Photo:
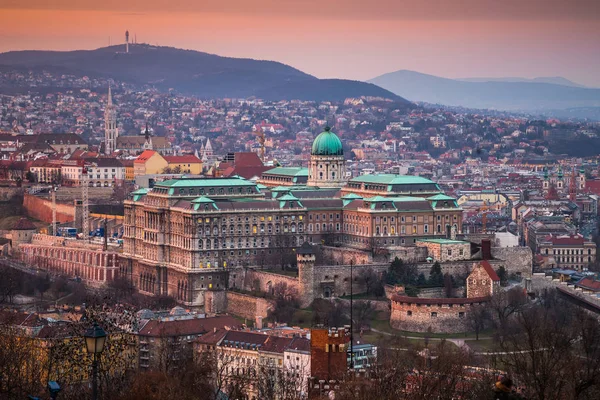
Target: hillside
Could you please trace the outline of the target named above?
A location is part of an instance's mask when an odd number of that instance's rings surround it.
[[[122,53],[122,46],[114,46],[96,49],[61,52],[55,51],[14,51],[0,54],[0,68],[8,67],[20,69],[45,69],[58,70],[78,76],[103,76],[129,83],[141,85],[150,84],[162,90],[172,88],[185,94],[194,95],[204,98],[244,97],[259,96],[271,99],[342,100],[347,97],[358,96],[378,96],[403,101],[402,99],[390,92],[376,86],[350,80],[321,80],[287,65],[278,62],[226,57],[195,51],[138,44],[130,47],[130,54]]]
[[[491,77],[478,77],[476,78],[461,78],[455,80],[470,82],[517,82],[540,83],[546,83],[566,86],[577,87],[585,88],[585,86],[574,82],[563,77],[538,77],[534,78],[512,77],[503,77],[499,78]]]
[[[483,109],[483,108],[516,111],[546,113],[575,108],[582,110],[600,106],[600,89],[592,89],[548,83],[527,81],[523,82],[512,82],[496,81],[474,82],[449,79],[405,70],[401,70],[379,76],[369,81],[411,101],[421,101],[432,103]],[[596,117],[598,113],[591,113],[590,118]]]

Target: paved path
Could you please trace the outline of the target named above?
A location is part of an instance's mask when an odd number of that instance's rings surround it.
[[[464,345],[466,341],[474,341],[478,339],[474,338],[467,338],[458,336],[460,337],[447,337],[443,338],[435,337],[430,337],[429,340],[432,341],[438,341],[445,340],[450,341],[460,347],[459,344]],[[371,331],[387,336],[400,337],[407,339],[424,339],[424,336],[411,336],[398,333],[391,333],[371,328]],[[478,340],[488,339],[492,339],[492,337],[486,336],[480,336]]]

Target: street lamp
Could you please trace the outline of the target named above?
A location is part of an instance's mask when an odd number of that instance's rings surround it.
[[[354,372],[354,365],[353,342],[353,332],[354,328],[353,321],[353,272],[354,258],[351,258],[350,263],[350,320],[351,318],[350,325],[350,367],[353,374]]]
[[[92,373],[92,385],[93,395],[92,399],[97,400],[97,361],[98,357],[103,351],[106,339],[106,332],[96,323],[94,323],[93,327],[87,330],[84,336],[86,343],[86,349],[89,354],[93,354]]]

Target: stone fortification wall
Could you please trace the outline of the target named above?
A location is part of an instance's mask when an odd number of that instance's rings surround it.
[[[390,261],[394,260],[396,257],[406,263],[415,263],[422,262],[426,261],[428,255],[428,251],[426,247],[408,246],[399,246],[395,247],[390,247],[389,249]]]
[[[391,309],[390,324],[394,329],[418,332],[426,332],[430,327],[433,332],[442,333],[457,333],[469,331],[467,324],[469,314],[474,307],[484,303],[485,299],[467,299],[463,298],[447,299],[422,299],[403,296],[393,296],[391,303]]]
[[[434,261],[445,262],[461,261],[462,260],[469,259],[471,255],[470,243],[466,242],[448,243],[444,243],[430,242],[425,240],[421,241],[417,240],[416,246],[426,248],[428,256],[432,257]]]
[[[353,260],[354,264],[367,264],[372,262],[372,256],[370,252],[344,247],[340,247],[320,246],[316,254],[316,261],[317,265],[340,265],[349,264]]]
[[[388,312],[390,311],[390,300],[372,300],[358,299],[354,299],[354,305],[361,303],[369,303],[374,310]],[[350,299],[340,299],[339,301],[343,304],[346,309],[349,309],[350,305]]]
[[[52,223],[52,204],[51,200],[38,197],[34,195],[26,194],[25,193],[23,201],[23,207],[25,212],[28,216],[47,223]],[[72,202],[70,203],[61,203],[57,202],[56,207],[56,215],[58,223],[65,223],[75,221],[75,208]]]
[[[344,296],[350,294],[350,280],[351,270],[350,265],[332,265],[330,266],[318,266],[314,268],[313,275],[313,289],[315,298],[319,298],[337,296]],[[360,278],[362,271],[369,269],[373,270],[377,274],[381,275],[389,268],[389,264],[357,265],[353,266],[352,271],[353,279],[354,283],[352,291],[356,294],[365,292],[366,289]]]
[[[261,271],[244,267],[242,268],[236,268],[230,271],[229,276],[229,287],[246,291],[258,290],[265,293],[272,293],[272,289],[277,285],[282,283],[286,284],[289,288],[294,288],[298,289],[298,278],[265,271]]]
[[[268,317],[268,313],[273,307],[273,303],[269,300],[244,294],[228,291],[226,294],[226,305],[225,312],[240,317],[253,321],[255,321],[257,317],[264,318]]]
[[[514,273],[523,277],[532,277],[533,261],[533,255],[530,247],[492,247],[491,251],[492,257],[505,267],[508,273],[510,274]],[[496,269],[495,265],[493,269]]]

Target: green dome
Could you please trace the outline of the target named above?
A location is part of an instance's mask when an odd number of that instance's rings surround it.
[[[325,130],[316,137],[313,143],[312,148],[311,155],[343,155],[343,149],[341,141],[337,135],[331,131],[330,127],[325,127]]]

